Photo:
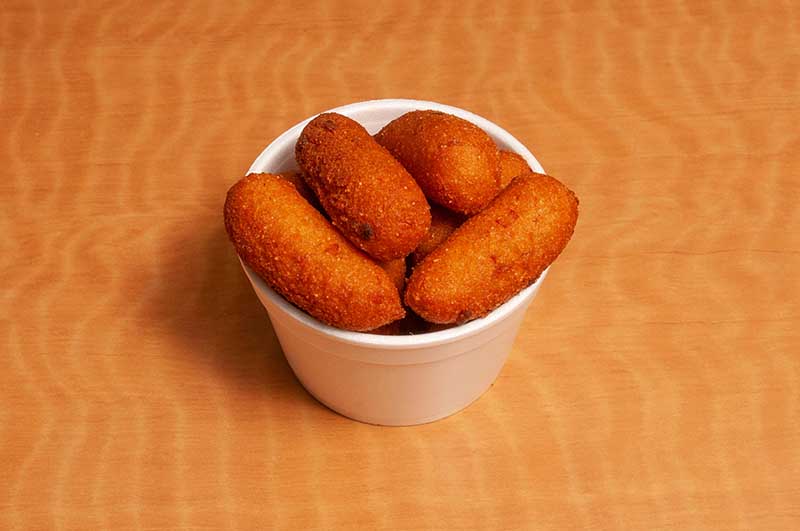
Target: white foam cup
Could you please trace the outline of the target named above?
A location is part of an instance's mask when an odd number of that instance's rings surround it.
[[[259,299],[266,309],[287,360],[299,380],[309,393],[333,410],[347,417],[370,424],[389,425],[410,425],[426,423],[446,417],[464,408],[482,395],[496,379],[510,352],[526,310],[546,276],[547,270],[531,285],[483,318],[452,328],[424,334],[393,336],[345,331],[323,324],[291,304],[273,290],[246,265],[241,264]],[[499,147],[520,154],[534,171],[545,173],[538,161],[521,143],[505,130],[486,119],[461,109],[427,101],[400,99],[387,99],[355,103],[330,110],[353,118],[373,134],[394,118],[412,110],[431,109],[453,114],[474,123],[488,133]],[[263,150],[247,173],[275,173],[296,169],[294,147],[301,131],[312,117],[290,128]]]

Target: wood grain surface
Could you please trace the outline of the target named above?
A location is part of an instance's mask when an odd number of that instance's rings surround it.
[[[5,0],[0,6],[0,529],[617,529],[800,530],[800,8],[796,2],[480,2],[197,2]],[[576,233],[529,311],[510,358],[493,389],[466,411],[440,422],[412,428],[379,428],[344,419],[315,402],[294,379],[260,304],[246,282],[224,233],[221,210],[224,194],[268,142],[297,121],[333,106],[386,96],[426,99],[463,107],[499,123],[530,147],[548,171],[578,192],[582,210]]]

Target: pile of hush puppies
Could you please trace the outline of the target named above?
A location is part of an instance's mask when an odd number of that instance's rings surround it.
[[[418,110],[395,118],[373,137],[358,122],[337,113],[323,113],[306,124],[294,148],[299,172],[248,174],[229,189],[224,209],[225,227],[240,258],[278,293],[319,321],[341,329],[389,334],[422,333],[483,317],[536,280],[558,256],[571,238],[578,216],[578,199],[572,191],[551,176],[533,172],[520,155],[498,149],[487,133],[469,121],[440,111]]]

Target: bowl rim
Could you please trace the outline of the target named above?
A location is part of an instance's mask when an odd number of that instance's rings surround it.
[[[385,335],[339,329],[323,323],[295,306],[275,291],[239,257],[240,264],[254,288],[262,292],[289,317],[317,333],[347,344],[368,347],[378,347],[389,350],[425,348],[453,342],[480,333],[508,316],[521,306],[526,306],[547,275],[549,267],[544,270],[535,281],[484,317],[444,330],[419,334],[399,335]],[[437,110],[458,116],[471,122],[480,127],[496,141],[500,140],[511,150],[522,156],[534,171],[544,174],[544,169],[532,153],[518,140],[503,128],[485,118],[463,109],[431,101],[395,98],[361,101],[333,108],[322,112],[335,112],[346,115],[355,111],[382,109],[399,109],[406,113],[415,110]],[[317,113],[289,128],[264,148],[248,169],[247,174],[274,171],[269,168],[275,153],[284,151],[286,143],[295,143],[305,125],[321,113]]]
[[[241,265],[254,288],[265,294],[271,302],[292,319],[311,329],[320,335],[335,339],[341,343],[366,347],[378,347],[389,350],[426,348],[454,342],[480,333],[508,316],[529,302],[545,278],[549,268],[544,270],[534,283],[524,289],[485,316],[454,327],[443,330],[418,334],[388,335],[343,330],[323,323],[292,304],[274,290],[239,257]]]

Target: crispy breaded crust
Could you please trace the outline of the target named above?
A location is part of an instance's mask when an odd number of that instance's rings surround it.
[[[293,184],[300,195],[313,207],[318,210],[323,211],[318,199],[314,193],[306,183],[303,177],[302,172],[298,171],[288,171],[279,173],[278,175]]]
[[[486,209],[469,219],[414,269],[407,285],[404,302],[415,312],[432,323],[460,323],[483,316],[535,281],[546,267],[552,263],[565,247],[573,232],[578,217],[578,200],[574,193],[554,178],[543,174],[529,173],[518,176]]]
[[[374,140],[362,126],[350,118],[334,113],[326,113],[318,116],[305,127],[296,143],[295,152],[297,163],[303,171],[307,183],[313,190],[335,226],[356,245],[380,261],[388,261],[405,256],[413,250],[426,233],[430,224],[429,206],[420,188],[402,165]]]
[[[403,293],[407,277],[407,267],[405,258],[399,258],[397,259],[386,262],[378,263],[381,267],[388,275],[392,280],[394,284],[397,288],[399,293]]]
[[[431,225],[429,231],[414,251],[409,257],[411,265],[414,266],[419,263],[448,237],[465,219],[462,215],[455,213],[437,205],[431,205]]]
[[[516,153],[510,151],[502,150],[499,152],[500,174],[500,185],[503,190],[516,176],[524,173],[528,173],[532,171],[523,157]]]
[[[399,294],[392,281],[383,269],[355,247],[326,221],[319,212],[300,196],[293,185],[280,176],[269,174],[251,174],[238,181],[228,192],[224,210],[225,226],[239,256],[274,289],[292,303],[321,321],[335,327],[358,331],[370,330],[404,317],[405,312],[401,305]]]
[[[499,162],[498,150],[488,134],[472,123],[452,115],[436,111],[425,110],[406,113],[385,126],[375,137],[378,143],[388,149],[403,165],[419,184],[428,199],[452,210],[468,215],[480,212],[500,191]]]

